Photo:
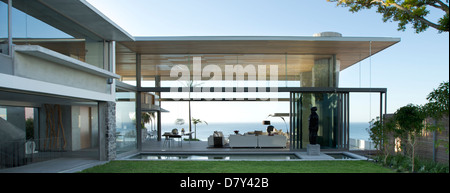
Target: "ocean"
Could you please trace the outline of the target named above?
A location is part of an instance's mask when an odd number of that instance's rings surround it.
[[[207,141],[207,138],[215,132],[213,131],[221,131],[226,136],[233,134],[236,129],[242,134],[251,131],[259,130],[262,131],[266,131],[266,125],[262,125],[262,123],[209,123],[208,125],[204,124],[198,124],[196,131],[197,138],[203,141]],[[369,135],[366,129],[369,127],[369,123],[353,122],[355,123],[350,123],[350,138],[354,139],[369,140]],[[181,126],[173,124],[162,124],[162,133],[167,132],[171,132],[173,128],[177,128],[180,133],[183,127],[187,133],[189,129],[189,125],[185,124]],[[277,130],[281,130],[285,133],[289,128],[289,123],[279,122],[272,122],[272,124]],[[194,133],[194,125],[192,125],[192,130]],[[193,137],[195,137],[193,133]]]

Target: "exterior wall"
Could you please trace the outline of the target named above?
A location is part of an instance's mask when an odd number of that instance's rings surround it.
[[[6,55],[0,53],[0,73],[11,74],[13,73],[13,67],[12,58],[10,56]]]
[[[106,82],[106,78],[97,76],[71,68],[52,62],[39,58],[16,52],[14,59],[14,74],[21,77],[53,83],[78,88],[109,94],[110,92],[110,86]]]
[[[433,158],[436,162],[445,163],[449,163],[449,155],[446,151],[445,144],[448,144],[449,140],[449,120],[446,116],[439,124],[443,125],[444,127],[443,131],[439,132],[434,132],[424,131],[421,136],[417,139],[417,143],[416,152],[417,156],[423,158],[433,160]],[[427,119],[428,122],[435,122],[431,119]]]
[[[444,126],[443,131],[437,132],[423,131],[420,136],[418,136],[416,144],[416,153],[415,151],[416,156],[423,159],[432,160],[442,163],[449,163],[449,155],[446,151],[445,144],[449,143],[449,117],[445,117],[437,124]],[[393,145],[396,141],[400,141],[391,136],[388,141],[391,154],[400,153],[404,153],[404,150],[399,150]],[[409,150],[409,146],[405,140],[401,142],[403,149]],[[429,123],[434,123],[434,120],[429,117],[426,121]],[[384,115],[388,119],[392,117],[392,114]],[[399,145],[401,143],[396,143]]]

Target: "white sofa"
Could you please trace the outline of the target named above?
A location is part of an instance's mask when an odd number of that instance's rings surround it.
[[[259,135],[258,138],[258,147],[281,147],[285,148],[286,147],[287,139],[285,136],[281,135],[267,136],[269,135]]]
[[[287,140],[286,136],[280,135],[269,136],[267,135],[257,135],[259,136],[253,135],[230,135],[229,140],[229,145],[231,148],[236,147],[254,147],[254,148],[258,147],[262,148],[263,147],[280,147],[285,148],[286,146]]]
[[[252,147],[256,148],[258,145],[258,139],[256,135],[230,135],[229,138],[229,145],[231,148],[236,147]]]

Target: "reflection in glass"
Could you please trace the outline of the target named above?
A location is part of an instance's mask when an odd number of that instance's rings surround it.
[[[116,148],[117,153],[129,151],[137,148],[136,116],[135,114],[136,108],[136,104],[135,99],[136,97],[134,92],[119,91],[116,92]]]
[[[136,78],[136,53],[132,51],[118,42],[116,44],[116,71],[115,73],[121,76],[120,81],[135,86],[137,85]]]
[[[339,124],[339,114],[338,105],[339,93],[292,93],[291,109],[292,123],[292,135],[291,148],[298,149],[306,148],[306,145],[309,144],[309,138],[308,119],[311,112],[311,107],[317,107],[317,113],[319,116],[319,126],[317,143],[321,145],[321,148],[337,148],[337,140]]]
[[[332,87],[337,85],[339,66],[333,55],[315,55],[293,54],[185,54],[140,54],[140,62],[142,87],[156,87],[155,79],[159,79],[162,87],[183,86],[184,84],[179,81],[180,76],[171,76],[171,71],[182,65],[189,69],[186,75],[191,80],[199,84],[199,87],[257,87],[266,86],[289,87]],[[117,73],[124,77],[129,77],[136,74],[136,55],[126,48],[122,46],[118,46],[117,61]],[[195,68],[194,61],[196,57],[200,58],[201,68]],[[276,71],[272,70],[271,66],[275,66]]]

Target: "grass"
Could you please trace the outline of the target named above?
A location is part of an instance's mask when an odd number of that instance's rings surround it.
[[[103,165],[97,166],[81,171],[83,173],[393,173],[393,170],[368,161],[112,161]]]

